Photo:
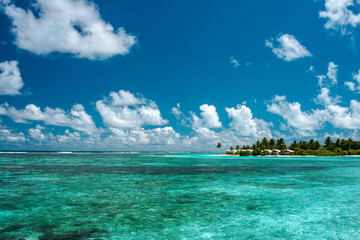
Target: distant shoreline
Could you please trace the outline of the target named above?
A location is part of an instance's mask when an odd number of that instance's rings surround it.
[[[262,155],[252,156],[253,155],[247,156],[243,156],[227,154],[218,154],[217,156],[235,157],[360,157],[360,155],[349,155],[331,156],[326,156],[308,155],[268,155],[260,156]]]

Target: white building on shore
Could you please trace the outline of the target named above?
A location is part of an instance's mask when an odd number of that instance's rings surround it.
[[[248,152],[252,153],[254,151],[251,149],[242,149],[238,150],[232,149],[234,150],[228,150],[227,149],[226,154],[235,155],[240,153],[241,152]],[[279,155],[281,154],[281,150],[275,149],[269,150],[271,149],[263,149],[262,151],[267,153],[267,155]],[[295,151],[288,149],[284,149],[283,154],[284,155],[289,155]]]
[[[294,150],[286,149],[284,151],[284,155],[291,155],[289,154],[294,153]]]
[[[233,149],[235,150],[228,150],[227,149],[226,154],[235,154],[241,152],[250,152],[250,153],[254,151],[251,149],[243,149],[237,150]]]

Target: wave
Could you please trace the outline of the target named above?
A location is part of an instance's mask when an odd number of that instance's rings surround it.
[[[29,152],[27,152],[0,152],[0,154],[25,154]]]

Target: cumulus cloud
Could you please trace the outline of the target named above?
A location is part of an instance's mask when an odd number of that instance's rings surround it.
[[[46,139],[48,138],[44,136],[46,135],[42,133],[42,130],[45,128],[39,125],[38,125],[34,128],[30,128],[28,131],[31,139],[33,139],[40,142],[48,140]]]
[[[354,82],[345,82],[344,85],[347,86],[350,91],[354,91],[358,90],[358,87],[356,87]]]
[[[192,121],[191,127],[193,132],[188,136],[183,136],[181,143],[185,146],[191,147],[194,150],[198,150],[202,151],[205,149],[213,149],[217,142],[221,142],[226,147],[230,147],[230,145],[237,144],[242,145],[251,143],[264,137],[273,137],[269,128],[273,125],[260,119],[254,118],[251,109],[247,107],[244,105],[238,105],[237,108],[225,108],[231,121],[229,127],[230,128],[223,127],[219,120],[218,115],[214,106],[206,104],[200,106],[201,112],[200,117],[193,113],[191,113]]]
[[[146,102],[146,99],[144,99],[140,97],[136,97],[135,95],[128,91],[122,90],[118,91],[120,92],[112,92],[111,91],[110,96],[112,99],[112,105],[115,106],[129,106],[142,104]]]
[[[325,87],[323,87],[315,100],[316,103],[323,105],[334,105],[340,102],[339,98],[340,98],[339,96],[335,97],[331,97],[330,94],[330,89]]]
[[[340,96],[331,96],[331,87],[337,84],[338,65],[333,62],[329,62],[327,74],[317,76],[318,80],[319,80],[320,92],[315,99],[316,104],[323,105],[323,109],[313,109],[309,111],[302,111],[300,102],[288,102],[285,96],[276,96],[272,99],[271,104],[267,104],[267,111],[279,115],[285,120],[287,125],[282,125],[282,128],[295,129],[299,135],[304,136],[316,135],[316,130],[323,129],[326,123],[330,124],[335,128],[351,130],[359,129],[360,125],[358,119],[359,118],[360,106],[359,102],[355,100],[351,100],[349,107],[340,106]],[[346,82],[345,84],[354,92],[360,84],[360,69],[359,72],[352,75],[355,82]]]
[[[294,128],[300,136],[305,136],[316,135],[315,131],[324,128],[325,124],[327,123],[331,124],[334,128],[352,130],[360,129],[360,102],[351,99],[349,108],[337,105],[337,99],[330,98],[328,94],[328,89],[323,88],[322,93],[318,96],[318,100],[324,105],[324,109],[313,109],[308,112],[301,110],[301,104],[297,102],[290,103],[284,98],[280,98],[274,97],[271,103],[267,105],[267,111],[281,116],[286,122],[288,126]]]
[[[348,81],[344,83],[346,87],[347,86],[348,87],[350,91],[355,91],[359,93],[360,93],[360,68],[357,73],[353,73],[353,78],[354,82],[352,82]]]
[[[56,138],[59,143],[64,143],[75,142],[77,143],[81,141],[82,140],[81,136],[79,132],[70,132],[67,128],[64,133],[63,135],[57,135]]]
[[[355,1],[355,5],[353,0],[325,0],[325,6],[326,10],[319,13],[320,18],[325,18],[327,21],[324,28],[331,29],[341,30],[342,34],[345,34],[349,31],[347,30],[348,26],[356,27],[360,22],[360,14],[356,14],[349,8],[354,7],[359,7],[359,1]]]
[[[3,1],[5,14],[9,17],[12,22],[12,30],[15,35],[15,42],[18,47],[40,55],[46,55],[53,52],[68,53],[80,58],[97,59],[105,59],[119,54],[122,55],[129,53],[131,47],[135,44],[136,40],[134,36],[129,34],[122,28],[115,29],[111,24],[105,22],[101,17],[98,9],[95,4],[86,0],[35,0],[31,9],[24,9],[15,5],[12,1]]]
[[[228,113],[228,117],[232,120],[229,125],[234,131],[235,129],[237,135],[244,136],[256,136],[254,137],[262,136],[271,137],[271,133],[269,128],[270,124],[260,119],[254,118],[252,112],[250,108],[244,105],[238,105],[236,109],[234,108],[225,108],[226,112]]]
[[[0,95],[21,95],[20,90],[24,85],[23,81],[22,80],[18,66],[18,62],[16,61],[6,61],[1,63],[0,64]]]
[[[29,136],[28,141],[31,143],[32,147],[36,146],[40,146],[42,149],[44,145],[51,149],[58,150],[70,150],[68,151],[77,150],[100,150],[104,147],[107,147],[103,143],[102,139],[101,139],[100,135],[84,135],[77,131],[71,132],[68,128],[62,133],[57,133],[53,132],[52,133],[53,129],[48,129],[38,124],[35,128],[30,128],[28,131]],[[115,146],[115,144],[112,145]]]
[[[177,103],[176,107],[173,107],[171,111],[171,113],[175,116],[177,120],[179,120],[182,126],[190,126],[191,122],[192,122],[192,118],[185,115],[181,110],[180,103]]]
[[[0,115],[5,115],[9,117],[17,123],[29,123],[29,121],[43,121],[47,125],[61,126],[70,127],[76,130],[92,134],[100,132],[96,127],[94,122],[91,116],[86,113],[84,107],[80,104],[75,104],[70,111],[71,112],[66,112],[59,108],[55,108],[55,109],[47,107],[42,111],[41,108],[33,104],[30,104],[25,107],[25,109],[19,110],[5,103],[5,104],[0,105]]]
[[[331,82],[332,86],[333,85],[337,84],[337,79],[338,65],[337,65],[333,62],[329,62],[328,68],[327,77]]]
[[[333,62],[329,62],[328,66],[328,70],[326,75],[320,75],[316,76],[318,79],[318,85],[321,87],[320,92],[315,100],[316,103],[327,106],[328,105],[334,105],[340,102],[340,98],[339,96],[333,97],[330,96],[330,88],[335,85],[337,84],[338,65],[337,65]]]
[[[118,144],[129,145],[136,144],[149,145],[173,145],[179,142],[180,134],[175,131],[172,127],[165,127],[161,128],[148,129],[139,128],[127,130],[115,128],[111,128],[113,135],[109,136],[105,141],[109,142],[111,145],[111,142]]]
[[[217,112],[215,106],[206,104],[204,104],[200,106],[201,113],[200,114],[202,118],[200,118],[194,113],[192,113],[193,121],[192,123],[194,127],[216,128],[220,128],[222,127],[222,123],[219,121],[219,117]]]
[[[178,119],[182,116],[184,116],[184,115],[180,109],[180,103],[177,103],[176,107],[173,107],[171,113],[174,114],[177,119]]]
[[[314,131],[322,128],[328,116],[326,111],[322,110],[314,110],[307,112],[301,110],[301,104],[297,102],[292,103],[287,101],[285,96],[275,96],[272,100],[271,104],[267,104],[267,111],[278,115],[282,117],[287,122],[288,126],[295,128],[299,134],[303,136],[314,135]]]
[[[340,67],[333,62],[329,62],[328,66],[328,70],[326,75],[319,75],[317,76],[318,80],[318,83],[320,87],[329,87],[333,86],[337,84],[337,79],[338,67]]]
[[[329,119],[330,123],[336,128],[345,129],[360,129],[360,102],[359,102],[355,100],[351,100],[349,108],[347,107],[342,107],[337,105],[333,105],[328,107],[328,111],[331,117]]]
[[[288,34],[282,34],[276,39],[277,43],[277,48],[274,43],[274,39],[272,37],[269,41],[267,39],[265,43],[267,47],[271,48],[273,52],[277,57],[286,61],[292,61],[300,58],[309,57],[313,55],[292,35]]]
[[[78,149],[82,150],[86,149],[91,150],[137,150],[162,150],[166,149],[174,151],[179,150],[184,146],[181,141],[181,135],[175,131],[172,127],[166,127],[150,129],[139,128],[129,129],[109,128],[110,132],[103,136],[95,135],[84,135],[76,131],[72,132],[67,128],[63,134],[56,134],[50,129],[46,129],[39,125],[34,128],[30,128],[28,131],[29,135],[29,142],[35,146],[47,146],[59,150],[73,150]]]
[[[121,90],[118,92],[111,92],[109,98],[105,98],[96,102],[96,108],[102,117],[105,124],[109,127],[123,129],[127,129],[140,127],[147,126],[158,126],[163,125],[168,123],[167,119],[162,119],[160,111],[154,101],[143,98],[137,97],[132,93]]]
[[[6,128],[8,127],[2,126],[0,124],[0,141],[11,142],[24,142],[27,140],[22,132],[18,133],[14,133],[13,130]]]

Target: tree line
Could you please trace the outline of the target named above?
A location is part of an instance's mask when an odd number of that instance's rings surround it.
[[[285,149],[289,149],[294,151],[289,155],[305,155],[328,156],[357,155],[360,155],[360,141],[356,141],[351,139],[337,139],[334,141],[329,137],[326,138],[323,144],[316,140],[312,139],[305,141],[298,141],[294,140],[288,147],[283,138],[277,139],[268,139],[264,137],[261,141],[258,141],[252,145],[244,145],[241,147],[237,144],[235,148],[231,147],[230,150],[237,150],[236,154],[248,156],[251,155],[268,155],[268,152],[264,149],[276,149],[280,150],[282,155]],[[216,145],[219,150],[222,146],[220,142]],[[241,151],[239,150],[246,150],[247,148],[254,151]]]

